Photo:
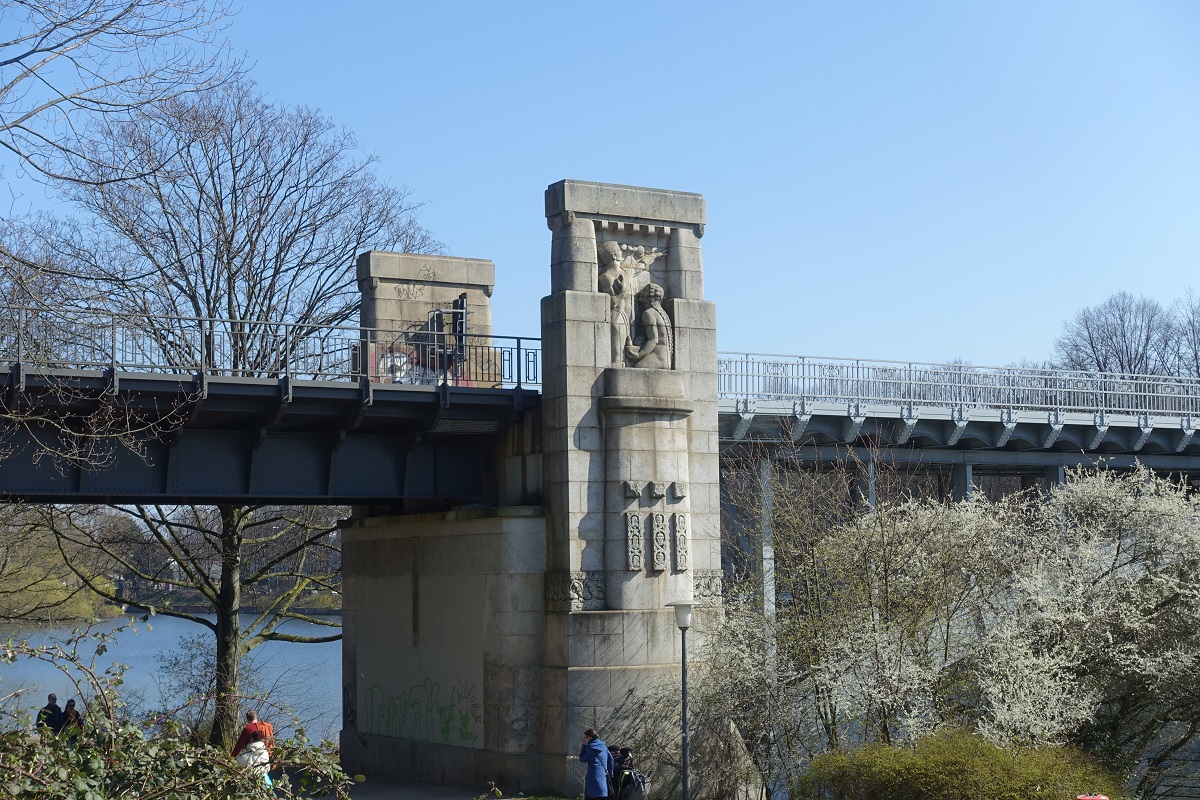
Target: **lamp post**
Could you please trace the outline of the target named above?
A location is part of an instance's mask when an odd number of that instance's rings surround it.
[[[689,771],[688,705],[687,662],[686,636],[691,623],[693,603],[684,601],[678,601],[667,604],[674,608],[676,623],[681,632],[682,705],[682,800],[690,800]]]

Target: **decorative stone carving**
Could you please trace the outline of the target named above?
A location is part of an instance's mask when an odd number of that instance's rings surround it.
[[[597,245],[599,274],[597,290],[611,296],[611,357],[613,366],[625,366],[625,348],[634,344],[635,296],[650,282],[649,268],[651,264],[665,254],[654,248],[647,252],[643,246],[631,247],[610,240]]]
[[[652,557],[651,570],[660,571],[667,569],[669,561],[669,540],[668,525],[666,515],[660,512],[655,512],[652,516]]]
[[[656,499],[661,499],[665,497],[667,485],[665,482],[659,482],[657,481],[650,484],[650,488],[651,496]]]
[[[689,556],[688,527],[686,513],[675,513],[675,571],[686,571],[689,567],[690,560]]]
[[[705,606],[715,606],[721,604],[723,583],[723,574],[721,570],[697,570],[692,572],[693,586],[693,596],[696,603]]]
[[[548,573],[546,577],[546,606],[548,611],[588,611],[605,610],[605,578],[603,573],[591,573],[583,571]]]
[[[640,317],[641,330],[635,343],[631,342],[626,344],[625,355],[634,367],[661,369],[673,369],[673,343],[672,322],[661,304],[665,293],[660,285],[650,283],[639,296],[643,301],[643,310]]]
[[[627,553],[627,569],[631,571],[640,571],[644,565],[642,523],[640,515],[634,511],[625,513],[626,523]]]
[[[640,498],[643,489],[641,482],[635,481],[625,481],[623,484],[625,497],[633,499]]]
[[[688,497],[688,484],[685,482],[674,482],[673,484],[674,496],[678,499],[682,499]]]

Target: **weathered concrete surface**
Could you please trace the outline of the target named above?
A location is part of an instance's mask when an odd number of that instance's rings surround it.
[[[495,284],[495,268],[490,260],[382,251],[368,251],[359,256],[356,264],[358,281],[362,299],[360,319],[362,327],[404,331],[419,328],[426,323],[428,312],[436,308],[449,308],[462,292],[467,294],[472,332],[482,335],[491,334],[490,298]]]
[[[343,534],[344,610],[344,722],[341,742],[343,762],[351,773],[460,785],[485,785],[489,779],[526,790],[537,784],[543,638],[545,537],[542,510],[537,507],[511,507],[359,520]]]
[[[715,306],[704,300],[699,241],[705,219],[704,198],[695,194],[563,180],[546,191],[546,218],[552,233],[551,294],[542,300],[543,382],[543,475],[547,513],[548,600],[543,698],[543,784],[563,791],[574,791],[567,761],[582,729],[608,717],[633,688],[679,666],[678,634],[668,602],[679,600],[713,603],[719,595],[719,493],[716,402]],[[652,338],[671,353],[647,370],[644,355]]]
[[[720,597],[719,496],[714,305],[703,298],[701,239],[705,217],[704,198],[696,194],[564,180],[546,190],[547,222],[551,230],[550,294],[542,299],[542,400],[540,415],[527,415],[497,441],[487,475],[490,507],[439,514],[357,520],[346,532],[343,547],[346,716],[342,738],[343,759],[351,771],[476,787],[495,781],[507,792],[547,789],[573,797],[582,790],[582,767],[574,758],[581,730],[609,718],[632,689],[679,669],[680,639],[668,601],[715,605]],[[413,317],[415,300],[385,298],[390,286],[434,286],[433,276],[479,282],[476,292],[490,295],[490,275],[479,261],[469,264],[370,253],[358,263],[365,294],[374,289],[372,322]],[[698,613],[688,642],[700,647],[711,613]]]

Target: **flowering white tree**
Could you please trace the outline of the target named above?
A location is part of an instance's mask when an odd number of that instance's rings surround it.
[[[1056,492],[950,504],[911,496],[882,501],[873,509],[854,509],[840,480],[840,495],[811,476],[784,474],[776,488],[772,521],[776,576],[783,601],[773,620],[765,618],[752,589],[733,592],[725,628],[710,640],[705,696],[720,718],[734,720],[748,743],[769,742],[773,751],[759,764],[768,780],[781,781],[818,753],[865,744],[910,742],[946,725],[967,727],[1002,745],[1074,744],[1135,778],[1148,797],[1167,756],[1188,744],[1200,722],[1194,675],[1200,655],[1200,514],[1185,487],[1144,472],[1077,472]]]
[[[988,623],[976,664],[981,703],[980,728],[990,736],[1035,741],[1072,741],[1100,755],[1110,764],[1133,772],[1148,791],[1165,757],[1192,739],[1200,713],[1194,676],[1200,657],[1200,508],[1183,486],[1145,472],[1130,473],[1102,472],[1076,475],[1044,502],[1032,507],[1024,529],[1027,539],[1022,560],[1011,576],[1002,605]]]

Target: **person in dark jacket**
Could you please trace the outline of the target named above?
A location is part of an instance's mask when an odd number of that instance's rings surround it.
[[[63,713],[61,709],[57,704],[57,699],[55,694],[48,694],[48,704],[39,711],[36,720],[36,728],[41,729],[45,729],[56,734],[60,732],[63,726]]]
[[[69,741],[74,742],[78,740],[82,733],[84,724],[82,716],[76,707],[76,701],[69,698],[63,711],[62,725],[59,735],[64,737]]]
[[[613,775],[615,767],[614,760],[605,742],[599,738],[594,729],[589,728],[584,731],[582,745],[578,758],[587,765],[584,789],[585,800],[594,800],[608,797],[609,776]]]

